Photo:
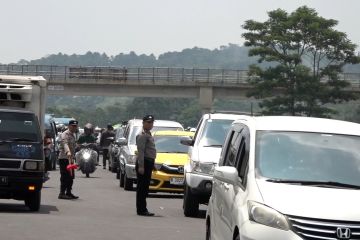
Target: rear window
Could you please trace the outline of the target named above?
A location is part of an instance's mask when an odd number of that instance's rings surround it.
[[[41,134],[39,128],[38,120],[34,114],[27,113],[5,112],[0,112],[0,140],[22,139],[28,142],[41,142]]]

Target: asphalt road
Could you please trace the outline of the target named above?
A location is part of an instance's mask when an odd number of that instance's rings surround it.
[[[141,239],[162,240],[180,240],[187,239],[192,240],[205,239],[205,207],[201,210],[198,218],[185,218],[182,211],[182,195],[154,194],[148,199],[148,209],[155,213],[156,217],[144,217],[136,215],[135,204],[135,191],[129,192],[119,188],[118,181],[113,174],[99,166],[95,173],[89,178],[78,172],[75,180],[73,192],[81,197],[77,200],[57,200],[59,189],[59,171],[50,172],[50,180],[45,183],[42,193],[42,205],[39,212],[30,212],[21,201],[11,200],[0,200],[0,239],[9,240],[86,240],[116,240],[137,240]]]

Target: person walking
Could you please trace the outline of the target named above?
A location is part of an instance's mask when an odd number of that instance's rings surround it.
[[[109,147],[111,143],[111,140],[109,140],[109,137],[115,137],[115,132],[114,134],[113,128],[111,124],[108,124],[107,126],[107,130],[102,133],[100,141],[100,145],[102,149],[103,159],[103,169],[106,169],[106,161],[108,157]]]
[[[141,216],[154,216],[154,213],[148,212],[146,198],[148,195],[151,177],[152,172],[156,156],[156,150],[155,146],[154,139],[150,131],[153,127],[154,121],[154,117],[151,115],[146,115],[143,119],[143,129],[141,133],[136,136],[137,152],[137,157],[135,169],[136,169],[137,177],[136,202],[137,214]]]
[[[61,173],[60,182],[60,193],[58,197],[60,199],[76,199],[80,197],[73,195],[72,191],[73,181],[75,175],[73,170],[67,170],[67,166],[74,163],[74,159],[76,143],[75,134],[77,130],[78,121],[74,120],[69,121],[68,129],[61,134],[60,139],[59,155],[60,175]]]

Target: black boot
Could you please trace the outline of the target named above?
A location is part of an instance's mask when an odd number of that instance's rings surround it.
[[[58,197],[58,199],[72,199],[72,198],[64,193],[60,193]]]
[[[70,199],[78,199],[79,197],[74,195],[70,192],[71,193],[67,193],[66,196],[70,197]]]

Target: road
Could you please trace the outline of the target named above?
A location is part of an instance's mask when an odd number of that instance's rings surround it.
[[[91,177],[87,178],[77,171],[73,192],[81,198],[77,200],[57,200],[59,189],[59,171],[51,171],[50,180],[45,183],[42,193],[42,206],[39,212],[30,212],[20,201],[10,200],[0,200],[0,225],[1,239],[8,240],[73,240],[101,240],[137,240],[141,239],[162,240],[180,240],[187,239],[196,240],[205,238],[205,207],[201,210],[198,218],[185,218],[182,211],[182,195],[154,194],[148,199],[148,209],[155,213],[156,217],[144,217],[136,215],[135,206],[135,191],[129,192],[119,188],[118,181],[113,173],[99,167]]]

